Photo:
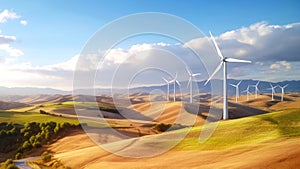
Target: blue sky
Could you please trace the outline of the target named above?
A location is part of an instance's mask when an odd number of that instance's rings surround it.
[[[6,65],[25,65],[42,69],[43,66],[59,64],[68,61],[80,52],[82,48],[91,36],[98,30],[105,25],[118,18],[127,15],[140,12],[160,12],[172,14],[183,18],[195,25],[207,35],[209,30],[213,32],[215,36],[219,36],[226,32],[249,26],[256,23],[265,22],[269,25],[286,25],[300,22],[300,2],[296,0],[268,1],[235,1],[231,0],[225,1],[216,0],[208,1],[183,1],[163,0],[141,1],[137,0],[83,1],[60,0],[42,1],[0,0],[0,13],[7,10],[16,14],[19,18],[10,19],[0,24],[0,35],[16,37],[13,42],[9,43],[10,47],[20,50],[23,53],[6,63]],[[5,85],[18,86],[31,86],[31,84],[11,81]],[[5,59],[10,57],[8,53],[0,49],[0,53]],[[156,39],[152,40],[142,39],[147,43],[154,43]],[[34,86],[46,87],[48,86],[36,84]],[[27,24],[20,24],[21,20],[27,22]],[[57,88],[69,88],[65,87],[57,86]],[[285,60],[277,60],[279,62]]]

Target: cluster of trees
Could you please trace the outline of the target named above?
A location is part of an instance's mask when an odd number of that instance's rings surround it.
[[[168,130],[176,130],[181,129],[186,127],[186,126],[179,124],[170,124],[158,123],[160,124],[156,124],[154,127],[157,131],[164,132]]]
[[[15,158],[17,159],[21,157],[23,153],[32,149],[33,148],[38,148],[45,144],[47,144],[61,136],[65,135],[68,129],[73,129],[74,127],[78,128],[81,125],[74,125],[67,123],[58,123],[54,122],[40,123],[34,122],[26,123],[23,125],[16,124],[3,122],[4,123],[0,123],[0,153],[4,153],[13,152],[15,153]]]
[[[20,169],[14,164],[12,159],[7,159],[5,162],[0,165],[0,169]]]
[[[43,110],[40,110],[40,114],[44,114],[53,116],[57,116],[62,117],[61,113],[60,115],[59,115],[52,113],[47,112]]]

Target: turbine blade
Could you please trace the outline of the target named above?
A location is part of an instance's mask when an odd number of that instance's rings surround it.
[[[169,83],[165,78],[161,78],[167,83]]]
[[[259,80],[255,86],[258,86],[260,82]]]
[[[236,87],[236,85],[232,84],[228,84],[234,87]]]
[[[218,55],[222,61],[224,58],[215,40],[215,39],[210,31],[209,31],[211,38],[217,51]]]
[[[187,66],[186,69],[189,75],[191,76],[192,74],[190,70],[189,70]]]
[[[205,83],[204,86],[210,81],[213,77],[221,68],[223,64],[223,61],[221,61],[217,68],[215,70]]]
[[[238,82],[237,86],[239,86],[242,81],[241,79],[240,82]]]
[[[178,82],[180,81],[175,80],[176,83],[180,86],[182,85]]]
[[[251,61],[238,59],[232,58],[226,58],[225,61],[230,62],[243,63],[251,63]]]
[[[189,87],[192,79],[190,75],[190,77],[187,85],[187,89]]]
[[[196,73],[191,75],[193,76],[193,77],[201,75],[201,73]]]
[[[289,85],[287,83],[285,86],[282,87],[285,88]]]

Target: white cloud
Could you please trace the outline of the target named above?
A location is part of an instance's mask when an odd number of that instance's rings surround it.
[[[0,14],[0,23],[4,23],[8,21],[6,20],[13,19],[17,19],[21,17],[15,13],[15,12],[7,10],[6,8],[5,10],[3,10]]]
[[[21,19],[20,24],[25,26],[29,23],[25,20],[22,20]]]
[[[290,71],[291,67],[291,64],[285,61],[277,61],[277,62],[270,65],[269,70],[269,71],[273,72],[280,71]]]
[[[210,73],[215,69],[219,62],[216,52],[209,38],[201,38],[199,39],[194,39],[182,45],[178,44],[167,44],[163,43],[149,44],[136,44],[127,49],[120,48],[82,56],[77,55],[64,62],[51,65],[39,66],[34,66],[28,63],[22,64],[7,64],[0,69],[0,80],[3,85],[35,86],[44,87],[51,87],[65,89],[72,89],[73,72],[77,63],[77,71],[90,71],[100,67],[99,72],[94,76],[98,85],[107,86],[112,79],[117,78],[119,84],[127,84],[126,77],[134,74],[146,67],[156,67],[160,68],[174,76],[175,72],[178,72],[179,80],[189,80],[185,68],[186,64],[195,72],[202,72],[201,78],[207,78],[207,73],[204,66],[207,68]],[[276,76],[281,77],[277,80],[292,79],[299,79],[300,68],[296,68],[300,66],[300,48],[298,47],[300,43],[300,23],[284,25],[269,25],[265,22],[260,22],[249,26],[223,33],[215,38],[225,56],[238,58],[252,60],[254,64],[230,64],[228,68],[229,78],[239,78],[270,79],[270,74],[276,72],[272,79],[276,81]],[[17,39],[13,36],[8,36],[0,35],[0,49],[4,50],[11,55],[18,56],[24,53],[20,50],[12,48],[9,44]],[[167,77],[167,74],[159,74],[153,70],[148,72],[148,78],[143,80],[144,83],[162,83],[161,76]],[[195,57],[190,49],[194,50],[201,54],[201,59],[206,64],[201,66],[201,60],[199,60]],[[99,56],[106,54],[102,66]],[[76,63],[79,58],[80,62]]]
[[[8,57],[7,55],[3,55],[3,53],[1,53],[1,59],[0,61],[1,63],[6,62],[4,63],[9,63],[13,62],[16,58],[16,57],[20,56],[24,54],[23,51],[12,46],[11,44],[15,42],[17,38],[15,36],[11,36],[0,34],[0,52],[2,51],[8,54]],[[14,12],[6,9],[0,13],[0,23],[6,23],[8,20],[19,19],[22,17],[18,15]],[[26,20],[22,20],[19,22],[23,25],[27,25],[27,21]],[[0,33],[2,33],[1,30]]]
[[[218,37],[216,39],[219,45],[222,50],[224,55],[232,57],[247,58],[252,59],[252,61],[278,61],[282,60],[291,61],[300,61],[300,57],[297,56],[300,52],[300,48],[298,46],[300,43],[300,36],[298,36],[300,33],[300,23],[296,23],[284,25],[269,25],[265,22],[260,22],[249,26],[250,27],[243,27],[239,29],[226,32],[222,34]]]
[[[12,47],[8,44],[0,44],[0,51],[2,50],[6,52],[11,56],[15,57],[23,55],[23,52],[20,50]]]
[[[2,44],[6,44],[11,43],[16,41],[16,37],[15,36],[11,36],[1,35],[0,33],[0,46]]]

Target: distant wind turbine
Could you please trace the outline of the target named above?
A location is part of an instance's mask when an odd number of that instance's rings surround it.
[[[246,98],[248,102],[249,100],[249,94],[251,94],[249,90],[250,86],[249,88],[249,85],[248,85],[246,90],[245,90],[241,92],[246,92]]]
[[[193,97],[192,86],[193,82],[193,78],[196,76],[201,75],[201,73],[196,73],[192,74],[192,73],[187,67],[186,69],[189,75],[189,80],[187,86],[188,87],[190,87],[190,103],[192,103]]]
[[[175,78],[171,81],[174,82],[174,94],[173,99],[175,103],[176,100],[176,84],[177,82],[178,86],[181,86],[179,82],[177,80],[177,73],[175,74]]]
[[[236,84],[237,85],[231,84],[230,85],[236,88],[236,104],[238,102],[239,92],[239,86],[242,81],[241,79],[241,81]]]
[[[272,100],[273,101],[274,100],[275,88],[278,86],[274,86],[270,83],[271,88],[268,88],[268,90],[271,90]]]
[[[250,63],[252,62],[247,60],[243,60],[232,58],[228,58],[223,56],[213,36],[211,32],[209,32],[212,40],[213,40],[213,42],[221,61],[217,68],[215,70],[205,83],[205,86],[213,77],[221,68],[223,65],[223,119],[228,119],[228,106],[227,89],[227,62],[231,62],[246,63]]]
[[[259,80],[256,84],[257,85],[252,85],[250,86],[255,88],[255,98],[257,98],[257,95],[259,90],[258,86],[260,82]]]
[[[170,98],[169,94],[170,96],[169,90],[170,92],[170,83],[172,83],[172,81],[169,81],[164,78],[162,78],[167,84],[167,101],[169,101],[169,96]]]
[[[281,88],[281,101],[283,101],[284,91],[284,90],[288,85],[287,83],[286,85],[282,87],[282,86],[279,85],[277,86]]]

